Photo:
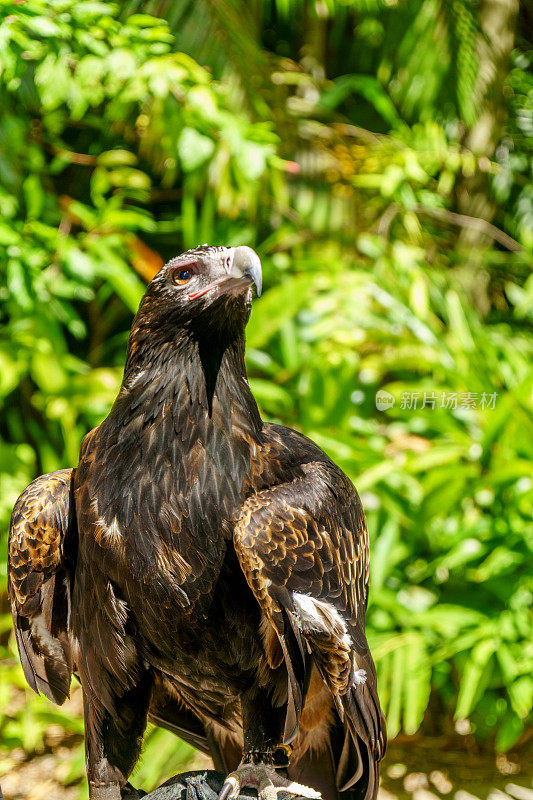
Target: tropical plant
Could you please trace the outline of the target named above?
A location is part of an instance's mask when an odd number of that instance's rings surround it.
[[[266,292],[255,305],[247,336],[250,382],[266,417],[300,428],[317,441],[353,478],[366,508],[373,549],[368,624],[390,736],[417,731],[430,703],[432,726],[446,730],[456,723],[504,751],[520,741],[531,715],[533,696],[532,398],[533,394],[531,129],[532,86],[526,10],[502,3],[510,51],[515,24],[518,38],[509,67],[502,56],[494,66],[496,105],[487,110],[489,91],[478,80],[476,64],[492,59],[486,44],[487,4],[448,0],[400,3],[371,1],[242,3],[238,0],[164,3],[1,0],[0,49],[0,316],[0,532],[0,572],[5,586],[9,513],[18,494],[36,474],[76,464],[81,437],[105,416],[119,385],[128,329],[145,284],[167,258],[203,241],[255,246],[263,260]],[[78,781],[84,769],[77,693],[66,712],[29,693],[17,663],[6,599],[2,593],[0,691],[1,772],[12,770],[17,746],[32,754],[50,746],[50,726],[59,726],[76,746],[61,772],[63,782]],[[151,731],[138,779],[148,788],[183,767],[192,752],[163,731]],[[490,146],[480,153],[471,142],[481,118],[490,118]]]

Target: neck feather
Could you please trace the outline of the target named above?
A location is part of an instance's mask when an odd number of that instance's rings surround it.
[[[244,358],[245,345],[243,332],[226,337],[214,334],[199,336],[193,331],[181,330],[174,341],[154,342],[151,336],[145,339],[139,330],[132,332],[121,391],[116,403],[125,414],[140,413],[157,421],[157,411],[167,406],[174,419],[177,428],[183,425],[200,426],[217,423],[230,432],[239,431],[256,439],[261,429],[262,423],[256,403],[248,384]]]

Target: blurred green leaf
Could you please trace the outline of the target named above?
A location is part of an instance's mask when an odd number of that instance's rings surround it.
[[[194,170],[206,162],[211,156],[215,149],[215,144],[213,140],[191,128],[185,126],[180,135],[178,141],[178,150],[183,169],[187,172]]]
[[[36,474],[76,464],[82,436],[105,417],[118,391],[132,316],[149,280],[166,260],[203,242],[254,246],[263,257],[264,295],[255,300],[247,332],[249,379],[265,417],[302,430],[338,462],[357,486],[367,515],[371,550],[367,631],[377,660],[379,687],[392,736],[419,727],[432,690],[443,717],[431,723],[447,731],[450,716],[469,717],[475,735],[506,751],[524,737],[532,702],[533,488],[531,477],[533,384],[531,130],[533,88],[525,6],[518,9],[514,51],[495,60],[485,32],[487,3],[326,3],[301,27],[301,8],[292,0],[264,3],[258,15],[246,3],[161,1],[155,16],[138,0],[126,3],[27,0],[5,3],[0,25],[0,397],[2,412],[0,451],[0,575],[5,588],[7,528],[15,499]],[[10,617],[1,616],[0,735],[5,748],[28,748],[29,754],[44,747],[47,725],[57,725],[77,741],[62,780],[78,783],[84,772],[80,719],[24,693],[12,639],[3,647]],[[191,751],[160,731],[150,732],[137,779],[150,787],[185,766]],[[513,46],[512,4],[498,4],[495,12],[506,15],[506,48]],[[386,409],[378,405],[380,389],[393,397]],[[476,140],[482,130],[489,137],[478,153]]]
[[[489,639],[478,643],[472,651],[463,671],[455,713],[456,718],[461,719],[469,716],[481,691],[482,681],[486,686],[491,676],[490,661],[497,647],[497,641]]]

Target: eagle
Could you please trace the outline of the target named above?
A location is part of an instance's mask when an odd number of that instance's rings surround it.
[[[216,769],[227,775],[219,798],[231,800],[245,787],[256,787],[260,800],[275,800],[279,792],[331,800],[371,800],[377,796],[379,767],[386,743],[385,725],[377,693],[375,669],[364,632],[369,570],[369,539],[361,502],[350,480],[318,446],[296,430],[263,421],[248,383],[245,365],[245,328],[251,311],[253,283],[261,295],[261,260],[251,248],[202,245],[170,260],[150,282],[132,324],[121,388],[107,418],[83,438],[77,467],[37,477],[17,500],[11,519],[8,566],[10,599],[21,662],[29,687],[61,705],[68,696],[73,673],[83,688],[86,761],[90,800],[116,800],[139,796],[128,780],[140,754],[147,719],[172,731],[212,757]]]

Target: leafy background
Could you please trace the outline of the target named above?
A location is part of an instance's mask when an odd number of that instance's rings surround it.
[[[78,689],[65,711],[26,690],[16,655],[5,594],[7,531],[13,501],[35,475],[76,464],[81,437],[105,416],[119,385],[130,321],[147,282],[168,258],[198,243],[250,244],[263,258],[265,292],[254,308],[248,331],[248,367],[252,386],[265,417],[297,427],[316,440],[352,477],[366,507],[373,548],[368,628],[390,735],[456,731],[502,753],[528,742],[533,701],[533,494],[530,465],[533,454],[533,192],[531,186],[533,103],[531,11],[516,0],[423,0],[177,0],[79,3],[72,0],[0,2],[0,404],[0,569],[2,592],[0,624],[0,774],[61,742],[73,742],[60,769],[61,782],[82,787],[83,757]],[[136,782],[148,788],[188,764],[193,752],[162,731],[151,730]],[[375,405],[379,389],[391,393],[395,404],[381,411]]]

